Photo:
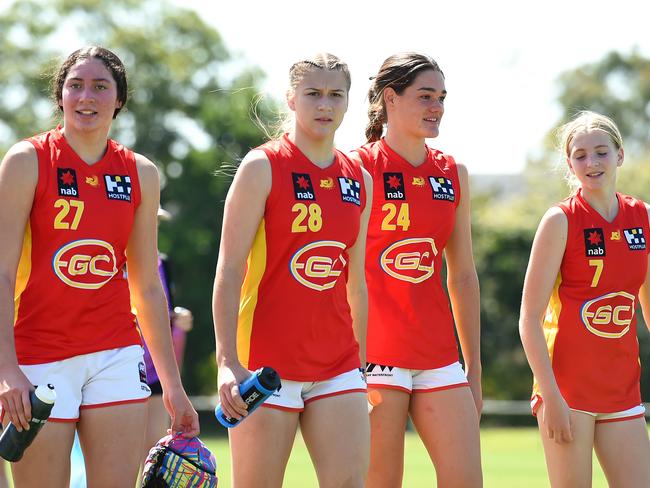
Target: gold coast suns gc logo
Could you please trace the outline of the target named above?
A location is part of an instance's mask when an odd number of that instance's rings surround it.
[[[112,246],[104,241],[93,239],[84,239],[71,242],[60,248],[56,253],[52,262],[54,272],[59,279],[71,287],[85,289],[98,289],[108,282],[117,272],[115,253]]]
[[[293,256],[289,265],[292,276],[301,284],[316,291],[321,291],[333,288],[347,263],[343,255],[346,245],[337,241],[324,240],[311,243],[298,250]]]
[[[434,272],[434,259],[438,252],[433,238],[409,238],[395,242],[390,246],[381,254],[380,261],[381,268],[389,275],[399,280],[406,281],[412,283],[420,283],[426,280],[432,276]]]
[[[584,303],[581,309],[581,317],[584,324],[590,332],[600,337],[617,339],[625,335],[629,330],[635,311],[635,296],[622,291],[607,294],[588,301]]]

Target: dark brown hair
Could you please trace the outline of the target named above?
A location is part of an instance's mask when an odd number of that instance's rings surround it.
[[[385,88],[390,87],[399,95],[412,84],[419,73],[428,70],[439,72],[445,77],[437,62],[428,56],[412,52],[394,54],[385,60],[376,76],[372,78],[372,83],[368,93],[369,106],[368,111],[368,122],[365,133],[367,142],[377,141],[381,138],[383,131],[383,125],[388,121],[383,96]]]
[[[111,74],[116,83],[117,93],[117,100],[121,102],[121,107],[115,109],[113,116],[114,119],[120,111],[126,104],[128,96],[128,87],[125,67],[119,57],[109,50],[98,46],[90,46],[77,50],[69,55],[59,68],[58,72],[52,80],[51,87],[51,95],[61,111],[63,110],[59,103],[62,98],[63,85],[71,68],[80,61],[93,58],[99,59]]]

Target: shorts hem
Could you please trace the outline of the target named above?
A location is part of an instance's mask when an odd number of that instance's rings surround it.
[[[362,388],[358,388],[354,389],[351,389],[328,393],[321,395],[312,397],[303,401],[305,405],[314,401],[319,400],[330,397],[337,396],[350,393],[366,393],[368,389]]]
[[[413,392],[409,389],[401,386],[385,384],[373,384],[369,383],[367,388],[382,389],[388,389],[401,391],[409,394],[409,395]]]
[[[412,393],[427,393],[445,390],[449,389],[453,389],[463,387],[469,387],[469,382],[464,382],[462,383],[457,383],[438,387],[422,389],[413,389]]]
[[[600,419],[596,420],[597,425],[598,424],[603,423],[622,422],[621,421],[633,420],[633,419],[645,417],[645,413],[639,413],[641,414],[636,414],[634,415],[616,418],[606,419]]]
[[[137,399],[117,401],[98,404],[82,405],[78,408],[83,409],[91,409],[109,407],[119,405],[135,403],[142,403],[148,401],[149,396]]]
[[[79,421],[79,417],[70,419],[66,418],[62,418],[50,417],[47,422],[62,423],[76,423]]]
[[[274,409],[293,413],[297,413],[301,412],[305,409],[304,408],[296,407],[289,407],[278,405],[273,404],[269,404],[263,403],[261,407]]]

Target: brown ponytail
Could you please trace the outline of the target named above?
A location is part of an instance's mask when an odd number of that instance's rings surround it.
[[[412,52],[394,54],[385,60],[376,76],[372,78],[373,81],[368,93],[369,106],[368,113],[368,121],[365,132],[367,142],[374,142],[381,138],[383,131],[383,126],[387,121],[387,114],[383,98],[384,88],[391,87],[398,95],[411,85],[419,73],[426,70],[431,70],[439,72],[444,75],[436,62],[428,56]]]

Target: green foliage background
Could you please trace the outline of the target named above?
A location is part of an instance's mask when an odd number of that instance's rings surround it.
[[[191,394],[212,394],[216,388],[216,373],[211,311],[211,296],[224,200],[230,179],[215,174],[224,163],[235,164],[248,150],[262,142],[264,135],[253,121],[252,107],[264,124],[269,122],[276,107],[255,103],[264,75],[258,68],[243,65],[229,54],[218,32],[203,22],[195,12],[175,7],[165,1],[149,0],[20,0],[0,8],[0,153],[18,140],[56,125],[57,113],[48,93],[49,77],[67,54],[84,45],[100,44],[116,52],[127,65],[131,89],[127,109],[114,123],[112,137],[157,162],[163,182],[162,203],[175,217],[160,227],[160,249],[171,256],[176,285],[176,302],[194,311],[196,329],[189,335],[183,374],[186,386]],[[545,152],[529,160],[523,173],[508,187],[487,187],[475,178],[472,204],[475,258],[481,284],[484,391],[487,398],[525,399],[529,396],[531,378],[517,331],[520,297],[530,246],[537,224],[547,207],[569,193],[560,173],[553,169],[560,154],[554,149],[553,127],[549,127]],[[558,80],[558,102],[563,111],[558,125],[580,109],[591,109],[611,115],[619,124],[625,140],[626,162],[620,174],[620,190],[650,201],[650,138],[650,61],[634,51],[630,53],[606,53],[600,61],[567,71]],[[650,363],[650,339],[642,323],[639,327],[643,365]],[[642,384],[644,400],[650,401],[650,369],[644,368]],[[522,109],[521,118],[536,116]]]

